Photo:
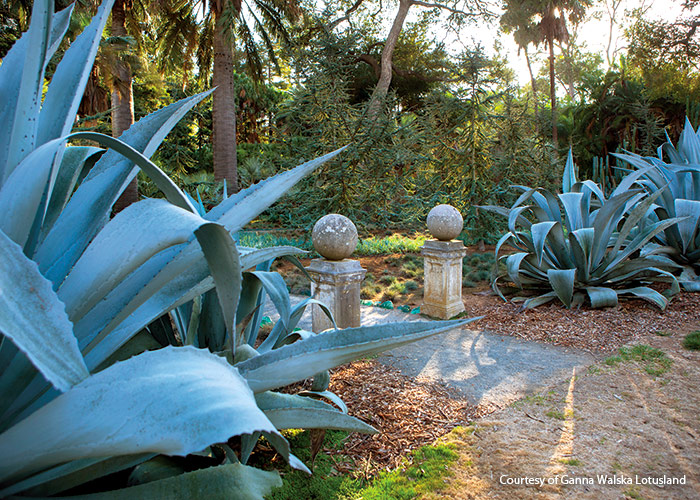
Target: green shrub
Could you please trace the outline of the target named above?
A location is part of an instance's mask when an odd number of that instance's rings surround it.
[[[418,289],[419,285],[416,281],[412,280],[408,280],[404,282],[404,284],[405,290],[412,291]]]
[[[700,350],[700,331],[695,331],[686,335],[683,341],[683,345],[686,349],[693,350]]]

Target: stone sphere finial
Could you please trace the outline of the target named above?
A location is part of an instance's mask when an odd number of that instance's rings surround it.
[[[358,235],[356,227],[350,219],[340,214],[328,214],[317,221],[312,230],[312,243],[317,252],[325,258],[329,260],[341,260],[350,256],[356,248],[358,243]]]
[[[436,206],[430,210],[426,220],[429,232],[437,239],[441,241],[449,241],[455,239],[461,232],[463,228],[463,218],[457,209],[450,205],[442,204]]]

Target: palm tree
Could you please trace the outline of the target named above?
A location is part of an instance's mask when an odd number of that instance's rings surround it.
[[[552,140],[556,147],[558,143],[555,67],[554,48],[555,43],[566,43],[569,39],[567,20],[573,24],[577,24],[583,19],[586,7],[591,5],[591,0],[508,0],[506,4],[505,25],[513,29],[516,36],[516,43],[527,46],[530,42],[538,45],[545,42],[549,52],[550,95],[552,126]]]
[[[531,15],[527,8],[526,3],[520,0],[506,0],[504,7],[504,12],[501,17],[500,24],[505,33],[513,35],[514,40],[518,46],[518,51],[523,50],[529,72],[534,103],[535,118],[539,117],[539,110],[536,80],[532,68],[528,47],[535,44],[539,37],[539,31]],[[536,118],[537,130],[539,135],[539,122]]]
[[[112,71],[111,81],[112,136],[117,138],[134,123],[133,80],[132,67],[124,57],[116,58]],[[126,27],[127,12],[133,7],[131,0],[115,0],[112,10],[111,36],[124,40],[128,35]],[[114,208],[117,213],[138,200],[138,185],[136,177],[129,184],[116,202]]]
[[[198,62],[200,78],[207,81],[211,74],[212,86],[216,88],[213,97],[212,124],[213,128],[212,147],[215,179],[221,181],[226,180],[228,194],[238,191],[236,122],[234,71],[239,53],[243,54],[247,69],[254,81],[261,81],[264,75],[261,49],[266,49],[270,63],[279,70],[273,39],[289,42],[284,20],[295,21],[300,17],[302,11],[298,3],[292,0],[254,0],[250,2],[239,0],[189,0],[170,12],[170,21],[165,24],[161,34],[162,41],[172,44],[168,50],[179,52],[180,56],[167,59],[190,61],[195,53]],[[235,44],[240,44],[241,51],[235,50]],[[195,12],[202,13],[198,17]]]

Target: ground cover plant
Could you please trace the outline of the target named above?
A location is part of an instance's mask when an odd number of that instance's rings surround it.
[[[655,222],[647,222],[647,212],[663,191],[648,196],[634,184],[649,168],[629,174],[607,198],[598,184],[588,180],[579,183],[570,151],[567,161],[562,183],[562,193],[556,195],[548,190],[517,186],[522,194],[510,208],[487,206],[483,208],[500,214],[507,218],[509,231],[501,237],[496,247],[495,254],[497,260],[505,260],[506,272],[496,276],[493,282],[493,290],[504,298],[499,286],[499,280],[506,277],[516,285],[535,292],[534,296],[523,298],[523,307],[532,308],[557,299],[569,308],[582,304],[587,297],[592,307],[615,306],[618,302],[618,296],[633,296],[648,300],[664,310],[669,298],[678,292],[678,282],[673,272],[679,267],[658,249],[647,250],[643,247],[657,235],[680,221],[677,217]],[[669,282],[672,286],[662,293],[648,286],[655,282]],[[509,243],[517,251],[509,255],[500,256],[501,247]]]
[[[166,134],[189,109],[208,96],[208,91],[147,115],[118,139],[90,132],[70,133],[112,3],[106,0],[91,23],[63,54],[44,93],[45,70],[69,25],[72,7],[53,13],[53,1],[34,1],[30,29],[17,41],[0,65],[1,115],[7,127],[0,137],[0,268],[0,316],[2,373],[0,377],[0,496],[51,496],[65,492],[95,493],[94,498],[194,498],[259,498],[280,483],[279,474],[244,465],[261,435],[296,469],[308,468],[292,454],[280,428],[323,427],[373,432],[368,425],[344,413],[338,398],[323,389],[323,372],[333,366],[466,323],[452,322],[360,328],[315,335],[293,329],[307,302],[292,309],[281,276],[267,271],[273,258],[299,252],[291,247],[257,249],[235,246],[233,235],[303,177],[341,152],[336,151],[259,183],[228,198],[205,213],[148,159]],[[167,199],[144,199],[110,218],[112,205],[140,168],[159,186]],[[256,316],[264,289],[282,316],[265,340],[259,343]],[[335,402],[341,409],[303,395],[278,393],[274,390],[318,374],[314,395]],[[78,140],[91,141],[109,149],[70,145]],[[231,438],[240,436],[237,452]]]
[[[693,350],[700,350],[700,331],[693,331],[685,336],[683,341],[683,345],[686,349]]]

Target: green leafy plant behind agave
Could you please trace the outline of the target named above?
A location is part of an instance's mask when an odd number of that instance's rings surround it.
[[[465,322],[438,322],[329,331],[318,335],[293,330],[304,306],[292,308],[279,276],[269,272],[269,260],[299,252],[289,247],[258,249],[237,247],[231,235],[277,200],[290,187],[340,150],[251,186],[204,213],[148,159],[178,120],[209,93],[188,98],[141,119],[118,139],[92,133],[69,133],[113,2],[106,0],[89,26],[67,49],[44,93],[44,70],[67,30],[72,9],[54,13],[52,0],[35,0],[29,31],[14,45],[0,66],[0,113],[5,129],[0,135],[0,334],[0,496],[53,497],[88,482],[100,492],[89,498],[260,498],[280,482],[279,474],[243,465],[258,436],[263,435],[293,467],[307,470],[292,454],[279,428],[320,427],[374,432],[370,426],[317,399],[274,392],[277,388],[324,372],[332,366],[459,326]],[[168,198],[141,200],[110,219],[112,205],[140,167]],[[254,350],[257,329],[253,326],[264,288],[282,315],[267,341]],[[129,484],[96,485],[94,480],[125,469],[130,471]],[[108,149],[67,145],[76,139],[92,141]],[[241,436],[242,451],[236,454],[227,444],[233,436]],[[241,272],[261,265],[256,272]]]
[[[646,196],[642,190],[633,188],[635,182],[645,171],[636,172],[625,178],[607,199],[600,186],[589,180],[578,182],[572,156],[570,151],[563,177],[562,193],[556,195],[544,189],[534,189],[516,186],[523,193],[510,209],[488,206],[483,208],[507,216],[509,231],[499,241],[495,251],[497,261],[504,260],[506,271],[504,275],[496,275],[493,281],[493,289],[504,299],[498,281],[505,277],[522,289],[545,292],[525,299],[524,308],[532,308],[558,298],[567,308],[582,304],[587,297],[593,307],[615,306],[619,296],[629,295],[648,300],[664,310],[670,296],[678,291],[678,283],[672,272],[678,267],[657,249],[648,250],[644,248],[651,239],[675,223],[677,219],[653,222],[647,221],[646,214],[659,195]],[[654,281],[670,282],[672,287],[662,294],[647,286]],[[507,255],[499,255],[506,243],[515,248],[517,252]]]
[[[680,280],[682,286],[689,291],[700,291],[700,228],[700,138],[687,118],[685,127],[675,147],[669,138],[658,149],[658,157],[642,157],[634,153],[614,154],[619,158],[627,162],[634,167],[645,172],[637,182],[650,194],[660,193],[649,213],[651,221],[663,221],[680,217],[678,224],[671,225],[655,237],[659,244],[670,247],[669,256],[685,267]]]

